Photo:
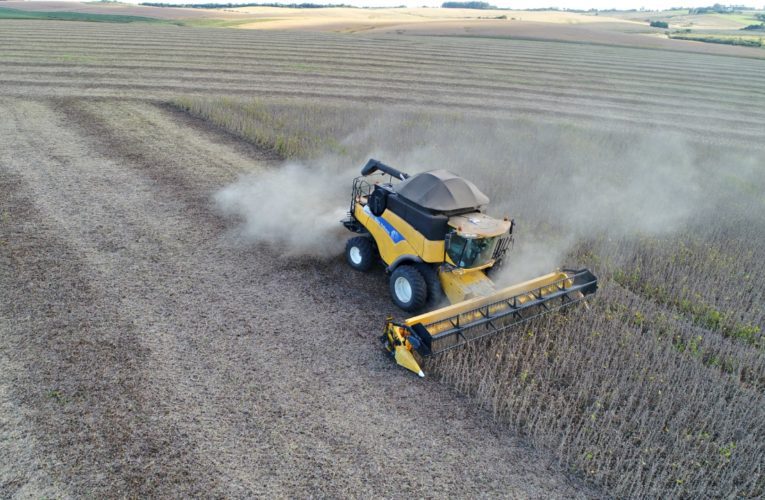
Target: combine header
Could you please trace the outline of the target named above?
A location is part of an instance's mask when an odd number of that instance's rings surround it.
[[[379,257],[385,263],[390,274],[390,293],[395,304],[405,311],[414,312],[438,306],[445,294],[451,304],[401,321],[388,318],[382,340],[399,365],[424,377],[417,358],[437,354],[483,337],[504,331],[519,323],[576,303],[597,290],[597,278],[587,269],[558,271],[499,290],[486,275],[500,267],[513,238],[513,221],[493,219],[482,212],[489,200],[473,183],[444,170],[435,170],[412,176],[370,159],[354,183],[349,215],[343,222],[346,228],[360,235],[348,240],[345,257],[354,269],[366,272]],[[377,172],[389,176],[389,183],[370,182],[370,177]],[[394,187],[393,178],[400,181]]]

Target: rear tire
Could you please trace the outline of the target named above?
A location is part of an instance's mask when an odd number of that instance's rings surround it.
[[[416,267],[409,265],[401,265],[394,270],[390,279],[390,292],[394,303],[403,310],[409,312],[416,311],[423,308],[427,299],[427,285],[424,277]]]
[[[366,237],[355,237],[348,240],[345,252],[347,261],[351,267],[359,271],[367,271],[372,267],[374,256],[374,247],[370,238]]]

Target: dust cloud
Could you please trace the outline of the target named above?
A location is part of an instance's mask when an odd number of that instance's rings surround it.
[[[756,193],[762,185],[756,166],[765,162],[762,148],[730,147],[715,142],[714,138],[696,137],[675,131],[610,123],[606,120],[599,124],[546,122],[530,119],[476,119],[436,121],[423,119],[418,130],[401,131],[401,120],[388,122],[389,131],[374,130],[355,134],[354,140],[371,142],[374,138],[393,137],[393,144],[378,144],[377,158],[405,171],[416,172],[437,168],[445,168],[470,179],[492,199],[486,212],[495,216],[511,216],[517,221],[515,243],[499,280],[502,284],[529,278],[562,267],[575,267],[582,264],[573,261],[576,247],[583,242],[649,237],[671,237],[714,224],[725,224],[735,215],[730,193],[741,193],[740,185]],[[747,212],[745,203],[738,216]]]
[[[339,222],[347,210],[351,182],[367,159],[373,157],[411,174],[441,167],[469,178],[493,200],[486,212],[496,216],[508,215],[516,219],[516,242],[499,281],[505,282],[528,278],[561,267],[578,265],[567,260],[578,243],[589,239],[668,235],[720,217],[719,208],[725,205],[721,192],[732,192],[724,180],[734,175],[740,183],[751,183],[757,165],[763,161],[762,152],[721,147],[686,135],[656,130],[600,125],[545,122],[529,119],[502,119],[412,114],[404,116],[393,112],[375,115],[368,126],[354,131],[341,142],[348,152],[344,157],[325,158],[308,166],[291,165],[244,178],[220,192],[215,199],[226,212],[242,216],[244,236],[252,241],[263,242],[282,248],[285,255],[329,256],[341,252],[348,234]]]
[[[346,231],[339,221],[347,214],[350,198],[350,173],[341,173],[325,166],[309,167],[298,164],[287,164],[282,167],[267,170],[245,176],[215,194],[215,201],[224,214],[239,217],[242,223],[237,230],[240,236],[249,242],[265,244],[271,247],[278,253],[286,257],[307,256],[322,258],[334,257],[344,248]]]

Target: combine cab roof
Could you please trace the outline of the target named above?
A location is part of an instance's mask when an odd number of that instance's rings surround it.
[[[403,197],[420,206],[434,211],[447,212],[470,209],[476,209],[489,203],[489,198],[484,194],[472,183],[448,171],[440,169],[426,172],[415,175],[402,182],[396,186],[396,192]]]

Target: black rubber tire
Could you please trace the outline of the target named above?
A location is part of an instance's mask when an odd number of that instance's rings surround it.
[[[372,267],[374,259],[375,251],[374,245],[371,239],[367,237],[359,236],[351,238],[347,242],[345,252],[347,262],[352,268],[363,272],[367,271]]]
[[[429,308],[438,306],[444,300],[444,294],[438,275],[437,269],[433,264],[421,263],[416,265],[426,282],[427,292],[426,306]]]
[[[394,270],[391,276],[389,286],[392,299],[395,304],[404,311],[411,312],[419,310],[425,306],[427,299],[427,285],[424,277],[416,267],[409,265],[401,265]],[[396,288],[396,284],[398,280],[405,280],[409,286],[410,292],[408,301],[404,301],[397,295]]]

